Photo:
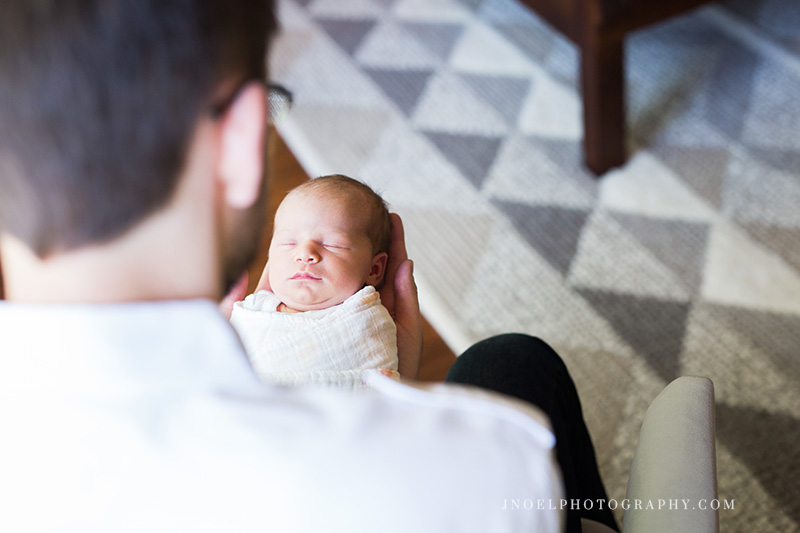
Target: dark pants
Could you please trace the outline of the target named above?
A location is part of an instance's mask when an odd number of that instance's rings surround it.
[[[507,334],[484,340],[471,347],[455,361],[445,381],[473,385],[499,392],[527,401],[537,406],[549,416],[555,433],[557,458],[563,474],[567,500],[592,500],[591,509],[571,510],[567,506],[567,532],[580,532],[580,517],[597,521],[619,530],[613,515],[607,504],[608,499],[598,469],[593,446],[584,421],[580,402],[576,389],[564,363],[555,351],[540,339],[520,334]],[[597,500],[603,500],[602,511]]]

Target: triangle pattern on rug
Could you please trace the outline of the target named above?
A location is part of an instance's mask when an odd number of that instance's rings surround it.
[[[661,300],[680,301],[689,301],[692,295],[685,285],[675,274],[603,209],[593,213],[583,229],[577,251],[571,265],[568,279],[571,286],[602,291],[620,293]]]
[[[463,25],[459,24],[441,23],[413,22],[404,22],[402,25],[407,31],[413,35],[434,55],[446,63],[456,43],[463,31]]]
[[[800,272],[800,228],[796,227],[786,227],[748,223],[741,225],[754,240],[778,255],[790,265]]]
[[[461,4],[465,5],[465,6],[474,11],[478,9],[484,1],[485,0],[459,0]]]
[[[357,64],[319,28],[315,27],[315,32],[310,35],[305,31],[289,33],[289,39],[280,38],[279,45],[295,45],[295,50],[287,55],[292,56],[294,60],[290,65],[276,66],[275,73],[280,76],[279,81],[294,91],[297,100],[290,117],[305,104],[322,105],[330,107],[379,108],[385,106],[387,99],[380,89],[360,70]]]
[[[501,33],[523,53],[530,58],[536,61],[543,61],[548,55],[553,47],[554,35],[546,28],[542,27],[541,23],[536,27],[513,24],[499,23],[501,24],[494,24],[495,29]]]
[[[769,358],[773,361],[775,367],[792,374],[794,379],[800,379],[800,359],[797,354],[800,347],[800,316],[776,313],[766,313],[744,308],[708,304],[711,310],[725,322],[731,330],[737,331],[755,345]]]
[[[597,313],[604,317],[618,334],[632,347],[637,355],[641,357],[668,383],[680,375],[680,359],[687,320],[691,305],[686,303],[577,287],[578,292],[587,300]]]
[[[709,221],[715,219],[715,213],[707,203],[696,195],[674,172],[663,164],[660,160],[645,152],[639,152],[621,169],[613,170],[605,175],[599,184],[599,204],[609,210],[654,217],[696,221]]]
[[[582,103],[577,93],[573,88],[545,76],[539,76],[523,106],[517,124],[519,128],[523,133],[536,136],[577,141],[581,140],[583,135],[582,114]]]
[[[541,205],[537,206],[497,200],[492,200],[493,204],[510,220],[519,233],[548,263],[565,277],[573,260],[582,231],[589,215],[588,211],[584,210]]]
[[[507,41],[491,27],[481,24],[468,24],[461,38],[450,55],[449,62],[451,68],[457,72],[466,73],[482,73],[489,75],[522,76],[531,74],[536,68],[525,55],[512,44]]]
[[[447,160],[460,170],[463,175],[479,190],[481,188],[488,171],[494,160],[501,142],[501,138],[472,135],[459,135],[439,132],[423,131],[426,136],[436,145]]]
[[[347,54],[352,56],[359,48],[365,37],[373,28],[377,22],[371,19],[363,20],[324,19],[320,18],[315,20],[326,32]]]
[[[692,294],[696,294],[702,283],[702,276],[709,229],[708,224],[654,218],[611,212],[610,217],[615,220],[658,259],[676,274],[676,278],[685,284]]]
[[[569,165],[562,164],[559,149],[555,154],[549,149],[553,146],[543,142],[539,139],[516,135],[509,135],[503,144],[483,188],[483,192],[488,196],[497,199],[503,199],[520,203],[529,202],[535,205],[557,205],[562,207],[582,209],[590,209],[595,205],[597,181],[594,177],[583,177],[565,174],[565,170]],[[554,161],[552,155],[559,158]]]
[[[535,12],[518,2],[511,2],[507,0],[485,0],[481,6],[479,12],[480,17],[485,21],[492,24],[501,23],[511,23],[529,26],[535,25],[535,21],[538,16]]]
[[[376,68],[396,70],[411,69],[419,70],[434,69],[440,66],[441,62],[432,52],[402,25],[392,21],[382,23],[363,40],[359,49],[354,53],[354,57],[361,65]]]
[[[800,313],[800,273],[790,267],[778,256],[752,240],[749,235],[729,222],[719,219],[712,227],[708,242],[702,295],[705,300],[718,304],[771,312]]]
[[[315,0],[306,7],[308,11],[314,18],[330,18],[349,19],[353,20],[371,18],[380,18],[388,6],[384,0]]]
[[[294,127],[301,127],[306,135],[306,141],[316,150],[325,149],[336,155],[327,157],[324,161],[324,167],[313,168],[315,172],[326,173],[341,173],[355,177],[359,176],[361,168],[380,139],[389,121],[389,113],[379,109],[358,109],[306,104],[293,110],[286,120]]]
[[[729,174],[723,199],[723,210],[738,223],[780,224],[786,226],[800,227],[800,182],[797,178],[797,172],[786,172],[778,171],[759,161],[749,159],[745,160],[737,160],[737,164]]]
[[[419,98],[425,89],[432,72],[428,70],[405,70],[399,71],[364,67],[363,70],[379,85],[384,92],[402,111],[407,116],[411,115],[416,106]]]
[[[539,146],[541,150],[560,170],[579,182],[581,187],[591,194],[594,200],[597,196],[600,181],[594,174],[590,173],[583,163],[583,145],[582,140],[545,137],[529,134],[528,138]]]
[[[753,155],[773,167],[786,172],[797,174],[797,170],[800,169],[800,150],[794,150],[774,148],[768,148],[757,146],[747,146]]]
[[[707,99],[706,116],[709,122],[715,126],[727,137],[734,140],[741,140],[753,90],[753,84],[760,59],[761,58],[745,46],[725,47],[724,57],[716,63],[717,68],[711,77],[711,89],[706,93],[712,96]]]
[[[487,212],[487,206],[478,193],[455,165],[449,162],[433,142],[423,135],[415,133],[408,122],[400,120],[391,120],[362,168],[363,175],[369,177],[394,210],[406,206],[416,209],[437,209],[472,213]]]
[[[530,89],[531,81],[526,78],[503,76],[487,76],[472,74],[463,74],[462,79],[472,88],[475,93],[481,97],[502,115],[510,125],[516,124],[523,103]]]
[[[800,419],[787,413],[773,412],[749,406],[736,406],[721,402],[716,405],[716,431],[720,442],[744,463],[768,493],[777,501],[780,508],[789,514],[794,521],[800,523],[800,507],[796,505],[798,493],[796,478],[786,473],[787,466],[800,464],[800,447],[796,446],[800,438]]]
[[[786,69],[780,58],[773,57],[766,60],[761,59],[753,84],[750,103],[742,137],[743,144],[756,147],[800,151],[800,139],[797,134],[797,126],[800,121],[800,109],[795,92],[785,88],[800,86],[800,53],[793,60],[794,68]],[[799,35],[800,19],[794,22],[796,27],[794,33]],[[778,0],[786,6],[791,2]]]
[[[412,118],[412,122],[416,129],[445,132],[459,134],[501,136],[510,130],[505,120],[494,108],[475,93],[459,75],[446,72],[435,75],[431,78]]]
[[[661,159],[681,177],[685,184],[716,208],[720,208],[722,204],[722,196],[730,157],[728,149],[715,147],[659,146],[653,149]]]

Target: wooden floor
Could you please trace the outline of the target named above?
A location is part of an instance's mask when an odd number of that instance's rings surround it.
[[[278,205],[288,191],[309,178],[278,134],[273,136],[270,146],[269,193],[270,197],[268,218],[269,222],[264,235],[258,257],[250,268],[250,290],[254,289],[266,261],[273,215]],[[425,322],[423,353],[419,377],[421,381],[442,381],[456,357],[426,320]]]

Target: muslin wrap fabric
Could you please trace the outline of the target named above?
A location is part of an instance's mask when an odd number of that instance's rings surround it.
[[[276,310],[281,301],[273,293],[263,290],[250,295],[234,305],[231,322],[239,335],[253,367],[258,376],[265,382],[286,385],[295,385],[319,383],[352,390],[366,389],[369,376],[377,374],[379,369],[390,369],[394,379],[398,379],[397,368],[396,328],[393,319],[381,303],[379,293],[368,285],[340,304],[326,309],[295,313],[281,313]]]

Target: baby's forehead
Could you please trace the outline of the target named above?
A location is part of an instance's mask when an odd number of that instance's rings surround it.
[[[301,200],[312,201],[319,201],[329,203],[363,203],[366,199],[364,192],[350,185],[318,182],[312,181],[305,186],[291,191],[288,197],[295,196]]]
[[[276,215],[276,228],[285,219],[306,216],[311,219],[325,219],[329,222],[335,220],[337,226],[344,227],[351,231],[368,234],[371,221],[373,217],[372,209],[363,192],[349,187],[331,187],[321,186],[294,190],[290,192],[281,204]]]

